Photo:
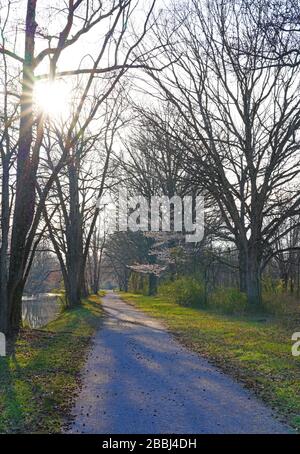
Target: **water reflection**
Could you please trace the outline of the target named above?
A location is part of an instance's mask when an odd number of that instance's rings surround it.
[[[59,296],[51,294],[42,294],[29,297],[23,297],[22,304],[22,317],[24,324],[34,329],[40,328],[44,326],[51,321],[55,319],[58,315],[60,310],[58,302],[57,301]]]

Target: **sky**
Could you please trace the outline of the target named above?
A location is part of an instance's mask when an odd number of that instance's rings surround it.
[[[92,58],[96,56],[101,42],[113,18],[107,20],[102,21],[81,38],[76,44],[63,52],[63,57],[59,63],[59,70],[69,70],[77,67],[85,56],[84,66],[87,67]],[[66,22],[66,14],[61,12],[62,7],[62,3],[66,4],[66,1],[50,0],[37,0],[37,15],[38,31],[48,35],[56,35],[62,28]],[[12,0],[11,4],[9,17],[5,32],[5,36],[8,41],[8,47],[13,50],[15,48],[16,52],[22,57],[24,53],[24,34],[23,34],[26,11],[26,0]],[[131,36],[133,27],[138,32],[143,26],[145,17],[151,3],[151,0],[136,0],[132,2],[132,14],[128,28],[128,32],[126,36],[126,41],[131,42]],[[0,0],[0,14],[2,26],[6,16],[8,1]],[[48,42],[44,39],[38,39],[36,43],[36,53],[48,46]],[[155,13],[166,3],[160,0],[156,2]],[[104,10],[109,9],[104,5],[111,5],[111,1],[103,1]],[[105,55],[106,62],[113,54],[112,50]],[[46,60],[45,64],[39,68],[38,73],[43,72],[46,68]],[[80,22],[77,17],[73,30],[77,29]],[[86,1],[83,2],[83,14]],[[98,4],[98,0],[94,0],[94,4]]]

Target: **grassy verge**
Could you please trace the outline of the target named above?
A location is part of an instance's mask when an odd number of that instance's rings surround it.
[[[91,296],[78,308],[65,312],[56,320],[47,325],[43,330],[37,331],[26,329],[22,331],[17,341],[14,354],[5,358],[0,358],[0,433],[55,433],[60,432],[66,415],[79,387],[79,373],[84,363],[90,340],[100,323],[102,313],[99,296]]]
[[[284,415],[287,421],[299,430],[300,426],[300,357],[293,357],[291,353],[291,328],[280,324],[274,319],[258,316],[245,316],[241,317],[225,316],[194,308],[181,307],[166,297],[149,297],[135,294],[121,293],[121,297],[152,316],[160,318],[171,331],[186,345],[207,358],[222,369],[244,383],[252,389],[270,405]],[[294,331],[300,331],[299,327]]]

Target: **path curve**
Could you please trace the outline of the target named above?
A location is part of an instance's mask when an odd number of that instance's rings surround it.
[[[210,364],[203,358],[181,346],[166,330],[160,323],[122,301],[116,294],[109,293],[102,299],[105,312],[104,323],[96,335],[83,375],[83,386],[73,410],[73,422],[68,433],[128,434],[213,433],[289,433],[289,428],[278,421],[269,409],[247,390],[232,379]]]

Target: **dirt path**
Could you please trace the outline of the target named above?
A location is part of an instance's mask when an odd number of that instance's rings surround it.
[[[73,411],[74,421],[69,433],[123,434],[154,433],[288,433],[289,429],[273,417],[271,411],[240,385],[211,365],[204,359],[182,347],[164,328],[161,324],[120,300],[116,295],[110,293],[102,299],[106,315],[104,323],[97,335],[84,372],[82,391],[78,397]]]

